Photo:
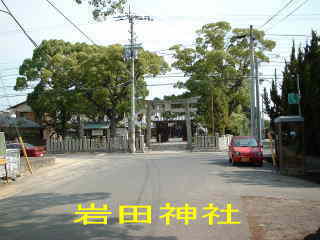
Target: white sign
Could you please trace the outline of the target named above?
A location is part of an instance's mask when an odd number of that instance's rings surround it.
[[[92,136],[103,136],[103,130],[92,130]]]
[[[129,131],[125,128],[117,128],[116,131],[116,135],[119,136],[127,136],[128,132]]]

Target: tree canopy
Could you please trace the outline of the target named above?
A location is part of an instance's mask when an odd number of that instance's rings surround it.
[[[129,113],[129,97],[130,93],[129,88],[131,82],[130,67],[130,63],[124,60],[123,55],[124,48],[120,45],[113,45],[106,47],[93,45],[89,45],[84,43],[71,43],[60,40],[51,40],[47,41],[43,41],[39,48],[35,49],[31,59],[25,59],[19,70],[20,77],[17,78],[15,89],[20,90],[26,89],[31,83],[36,83],[34,91],[28,95],[27,101],[42,120],[46,121],[46,124],[53,127],[59,134],[64,135],[74,117],[82,114],[95,121],[104,121],[106,116],[111,128],[111,134],[115,133],[116,124],[124,118],[125,113]],[[135,62],[136,97],[140,99],[145,97],[148,93],[144,79],[144,75],[149,74],[156,75],[168,71],[169,67],[162,57],[142,49]]]
[[[221,133],[225,133],[226,128],[233,129],[235,133],[239,133],[239,129],[234,129],[234,120],[242,124],[249,112],[249,94],[248,89],[249,83],[248,78],[250,62],[250,50],[249,29],[244,29],[238,28],[232,29],[231,25],[227,22],[217,22],[204,25],[201,29],[196,32],[198,36],[195,41],[195,46],[190,48],[186,48],[180,45],[173,46],[174,56],[175,60],[172,66],[184,72],[188,79],[185,84],[179,83],[178,87],[188,89],[192,96],[202,96],[199,106],[199,113],[202,117],[205,124],[214,131],[212,124]],[[262,62],[268,62],[269,60],[265,53],[272,50],[275,46],[275,42],[264,38],[264,32],[254,29],[253,32],[256,58]],[[213,108],[214,117],[210,116]]]
[[[281,92],[278,93],[275,80],[269,96],[265,89],[265,104],[268,105],[267,112],[269,115],[272,123],[276,116],[299,115],[298,104],[288,104],[288,93],[298,93],[298,77],[299,79],[299,86],[301,90],[301,108],[305,123],[305,138],[306,153],[308,154],[320,156],[320,135],[320,84],[320,70],[319,66],[320,62],[320,47],[319,43],[320,37],[314,32],[312,32],[312,37],[309,43],[306,44],[304,48],[299,48],[297,52],[294,43],[293,43],[290,61],[287,61],[283,72],[283,80],[281,84]]]
[[[81,4],[85,2],[86,2],[94,8],[93,12],[92,12],[94,19],[98,20],[100,16],[104,18],[108,16],[113,15],[117,13],[123,13],[124,7],[127,1],[128,0],[74,0],[76,3]]]

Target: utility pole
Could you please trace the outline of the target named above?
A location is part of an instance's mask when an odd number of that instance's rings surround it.
[[[299,74],[297,74],[297,88],[299,100],[298,105],[299,116],[302,116],[301,107],[300,99],[301,99],[300,84]]]
[[[131,153],[134,153],[136,151],[135,142],[135,124],[136,120],[135,105],[135,72],[134,61],[137,56],[137,48],[138,48],[142,47],[140,45],[136,45],[135,42],[134,24],[136,20],[143,21],[152,21],[152,18],[149,16],[139,16],[135,15],[131,12],[130,5],[129,8],[129,12],[123,16],[114,17],[118,20],[128,20],[130,25],[130,47],[129,45],[130,52],[129,57],[130,55],[131,65],[131,112],[129,128],[129,148]]]
[[[263,131],[265,127],[264,118],[264,106],[263,95],[261,95],[261,130],[262,128],[261,132],[264,133],[264,131]],[[265,135],[266,134],[262,134],[261,139],[263,140]]]
[[[255,58],[255,66],[256,84],[256,114],[257,132],[257,137],[260,144],[261,142],[261,121],[260,104],[260,98],[259,83],[259,79],[258,64],[258,60],[259,59]]]
[[[130,17],[132,16],[131,13],[130,8],[129,6],[129,10],[130,36],[130,47],[131,67],[131,77],[132,81],[131,86],[131,110],[130,129],[131,132],[130,137],[130,152],[133,153],[136,151],[135,144],[135,119],[135,79],[134,64],[135,56],[134,41],[135,43],[134,34],[134,18]]]
[[[253,31],[253,27],[254,26],[250,25],[250,81],[251,85],[250,106],[251,111],[250,112],[250,124],[251,134],[252,136],[256,136],[256,132],[255,115],[255,85],[254,66],[254,44]]]

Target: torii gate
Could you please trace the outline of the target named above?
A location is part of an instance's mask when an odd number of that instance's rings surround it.
[[[151,147],[151,115],[157,112],[159,113],[168,112],[166,111],[175,112],[185,112],[185,117],[187,133],[187,143],[188,149],[192,149],[192,137],[191,122],[191,118],[190,113],[192,112],[196,112],[198,108],[194,108],[189,105],[197,103],[200,97],[190,97],[192,98],[172,100],[146,100],[147,107],[146,118],[147,126],[147,130],[146,143],[147,147]]]

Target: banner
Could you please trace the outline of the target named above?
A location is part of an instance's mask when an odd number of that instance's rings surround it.
[[[0,165],[2,165],[6,163],[5,157],[6,153],[6,149],[5,136],[4,132],[0,132]]]

